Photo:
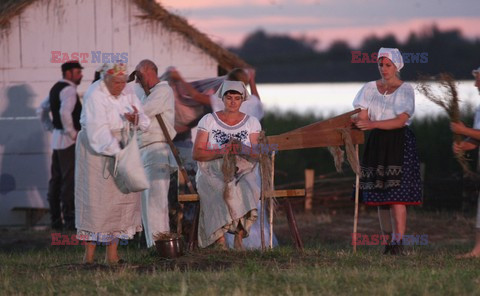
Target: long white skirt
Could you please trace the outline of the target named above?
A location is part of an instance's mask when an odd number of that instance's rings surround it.
[[[261,224],[260,213],[259,217],[251,227],[250,230],[249,236],[243,239],[242,242],[244,248],[253,250],[254,249],[261,249]],[[267,248],[269,247],[270,237],[270,225],[268,217],[269,217],[267,212],[264,208],[265,215],[264,216],[264,230],[265,244]],[[234,248],[234,235],[227,232],[226,237],[227,244],[229,248]],[[275,233],[273,233],[272,242],[272,247],[278,246],[278,241]],[[261,208],[261,202],[259,199],[257,206],[258,212]]]
[[[227,232],[235,233],[239,223],[249,235],[251,226],[256,220],[258,215],[256,205],[260,197],[261,187],[258,165],[252,165],[250,172],[243,175],[240,179],[232,181],[228,184],[230,192],[230,199],[226,202],[223,197],[224,187],[223,173],[221,169],[223,161],[222,159],[219,159],[206,162],[198,162],[198,171],[196,177],[198,191],[200,198],[200,211],[198,233],[198,242],[200,247],[206,247],[213,243]]]
[[[116,238],[123,239],[129,239],[133,238],[134,234],[142,230],[141,215],[141,207],[140,193],[136,193],[124,194],[118,189],[112,176],[113,172],[114,158],[102,155],[97,153],[89,146],[86,132],[83,130],[78,133],[76,148],[75,187],[75,211],[77,234],[78,240],[83,240],[103,242],[108,242]]]

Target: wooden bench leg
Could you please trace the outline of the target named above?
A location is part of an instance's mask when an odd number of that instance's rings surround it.
[[[200,205],[198,201],[195,206],[195,212],[194,217],[189,235],[189,237],[188,250],[191,251],[195,250],[198,246],[198,227],[199,221]]]
[[[297,250],[303,252],[304,247],[300,235],[298,231],[296,220],[294,216],[293,210],[290,203],[287,198],[284,202],[284,208],[286,213],[292,239],[294,243]]]

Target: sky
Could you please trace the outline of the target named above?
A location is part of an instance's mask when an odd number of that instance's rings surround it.
[[[224,46],[239,46],[248,34],[260,29],[271,34],[287,34],[294,37],[305,37],[318,40],[319,49],[327,48],[335,40],[345,40],[352,46],[358,46],[364,38],[373,35],[380,37],[392,32],[400,41],[404,41],[411,31],[420,32],[435,23],[441,30],[456,28],[460,29],[465,37],[473,39],[480,38],[480,0],[319,0],[196,0],[157,0],[168,10],[187,19],[189,23],[207,35],[214,41]]]

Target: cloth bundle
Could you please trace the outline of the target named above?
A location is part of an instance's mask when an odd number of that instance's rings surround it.
[[[120,152],[116,154],[115,159],[114,171],[113,176],[117,185],[121,192],[126,193],[142,191],[149,188],[149,183],[140,154],[139,148],[136,139],[136,128],[134,128],[129,124],[126,130],[127,134],[127,140],[126,145]]]

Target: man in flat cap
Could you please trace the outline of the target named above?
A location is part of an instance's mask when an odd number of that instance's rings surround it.
[[[47,99],[43,102],[41,108],[44,114],[48,111],[52,116],[41,116],[43,122],[45,126],[53,126],[53,131],[51,141],[51,146],[53,150],[51,168],[51,178],[49,182],[48,195],[51,217],[51,225],[54,230],[75,230],[74,191],[75,149],[77,134],[80,129],[80,124],[79,122],[82,106],[77,93],[77,87],[80,83],[83,76],[82,71],[83,68],[78,61],[70,61],[61,65],[62,74],[63,78],[54,84],[49,93]],[[62,213],[64,222],[62,222]]]

